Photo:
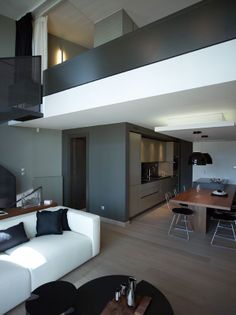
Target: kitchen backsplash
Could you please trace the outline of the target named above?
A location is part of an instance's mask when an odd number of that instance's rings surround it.
[[[142,165],[142,178],[148,178],[150,173],[151,178],[152,177],[167,176],[172,176],[173,174],[173,163],[169,162],[143,162]]]
[[[162,163],[158,163],[158,170],[159,176],[173,176],[173,163],[169,162],[160,162]]]

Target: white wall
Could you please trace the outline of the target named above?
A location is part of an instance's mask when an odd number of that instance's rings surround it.
[[[230,184],[236,184],[236,141],[227,141],[223,142],[209,142],[193,143],[193,151],[199,151],[204,153],[208,153],[212,156],[213,163],[212,165],[200,166],[193,166],[193,181],[199,178],[211,178],[211,177],[228,179]]]

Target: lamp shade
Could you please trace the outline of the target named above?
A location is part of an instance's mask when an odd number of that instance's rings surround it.
[[[206,164],[213,164],[212,158],[209,153],[203,153],[204,157],[205,155],[206,160]]]
[[[188,164],[191,165],[206,165],[207,163],[206,158],[204,154],[200,152],[193,152],[189,157]]]

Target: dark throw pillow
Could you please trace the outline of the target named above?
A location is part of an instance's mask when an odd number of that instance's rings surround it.
[[[61,211],[62,215],[62,222],[61,220],[62,226],[62,230],[66,231],[70,231],[71,230],[68,223],[67,215],[68,209],[65,208],[63,209],[64,208],[60,209],[57,211]]]
[[[37,219],[36,228],[37,232],[36,237],[44,235],[55,234],[62,234],[62,212],[60,211],[38,211],[37,214]]]
[[[24,225],[23,222],[20,222],[20,223],[16,225],[4,230],[0,230],[0,252],[2,252],[28,241],[29,241],[24,229]]]

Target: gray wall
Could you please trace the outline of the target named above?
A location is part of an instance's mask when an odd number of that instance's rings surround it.
[[[95,24],[94,37],[94,47],[96,47],[103,44],[113,40],[125,34],[133,31],[137,29],[136,25],[125,11],[123,9],[118,11],[104,19],[100,21]]]
[[[78,137],[85,136],[87,140],[87,209],[89,212],[97,214],[110,219],[121,221],[128,221],[126,189],[126,169],[127,165],[126,160],[127,156],[126,151],[126,124],[122,123],[123,124],[118,124],[98,126],[93,127],[76,129],[63,131],[63,164],[64,186],[64,202],[67,206],[69,202],[69,162],[70,158],[69,153],[69,145],[71,137]],[[105,210],[101,210],[101,205],[105,206]]]
[[[122,30],[123,35],[128,33],[131,32],[132,32],[138,29],[138,26],[137,26],[126,12],[127,11],[122,10],[123,12],[123,21],[122,25],[123,31]]]
[[[194,181],[200,178],[216,178],[227,179],[229,184],[233,184],[236,185],[236,141],[220,141],[212,142],[209,141],[205,142],[195,142],[193,145],[193,151],[208,152],[211,156],[214,164],[208,164],[204,166],[193,166],[193,179]]]
[[[15,21],[9,18],[0,15],[0,58],[3,57],[14,57],[15,55]]]
[[[48,68],[57,64],[57,57],[59,49],[62,49],[65,57],[66,57],[66,60],[73,58],[73,57],[78,55],[83,52],[87,51],[88,49],[82,46],[53,35],[52,34],[48,34]]]
[[[192,170],[193,166],[188,164],[188,160],[190,155],[193,151],[193,146],[192,142],[189,142],[181,140],[180,142],[179,151],[179,190],[182,191],[184,190],[184,186],[186,190],[187,189],[192,187]]]
[[[5,125],[0,125],[0,143],[1,149],[0,160],[0,164],[9,170],[16,176],[17,184],[17,193],[23,192],[39,184],[43,184],[43,197],[47,199],[53,199],[60,204],[62,203],[62,176],[61,172],[62,166],[62,158],[61,135],[61,131],[41,129],[37,132],[35,128],[28,128],[12,127]],[[21,169],[25,168],[25,174],[21,176]],[[54,185],[50,187],[50,183],[54,183]]]

